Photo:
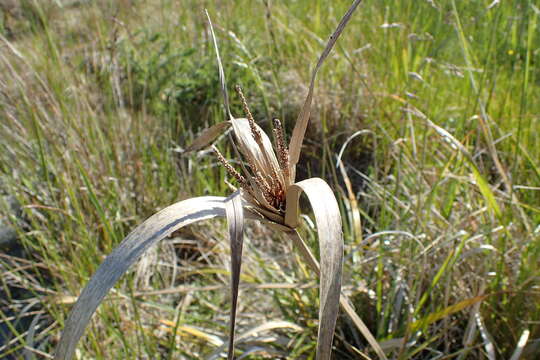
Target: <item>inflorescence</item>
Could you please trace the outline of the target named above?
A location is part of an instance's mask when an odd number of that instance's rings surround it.
[[[216,155],[218,160],[224,167],[230,175],[236,179],[242,189],[248,193],[255,199],[257,199],[257,194],[261,194],[266,202],[277,211],[281,213],[285,210],[285,198],[286,188],[290,181],[289,153],[288,148],[285,142],[285,136],[282,124],[276,117],[272,122],[277,153],[277,157],[279,168],[272,167],[266,171],[258,168],[254,160],[247,156],[247,162],[249,166],[249,171],[243,166],[244,175],[237,171],[225,158],[214,145],[212,148]],[[239,96],[251,130],[251,135],[257,144],[259,149],[266,159],[268,164],[274,164],[268,159],[268,155],[263,145],[262,136],[260,130],[256,125],[240,86],[236,85],[235,89]]]

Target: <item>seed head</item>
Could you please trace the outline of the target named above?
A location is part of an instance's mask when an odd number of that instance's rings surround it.
[[[255,122],[253,117],[248,106],[248,105],[241,88],[239,85],[236,85],[235,88],[241,100],[244,111],[246,114],[250,127],[252,133],[255,140],[260,147],[262,147],[262,137],[260,133],[260,132],[255,125]]]
[[[285,182],[288,183],[290,178],[289,167],[289,154],[288,149],[285,142],[283,128],[279,119],[275,118],[274,117],[273,122],[274,129],[273,130],[275,136],[278,155],[278,160],[280,167],[285,179]]]
[[[247,187],[247,182],[244,176],[241,175],[228,161],[214,145],[211,146],[213,147],[211,147],[219,161],[225,168],[229,174],[230,175],[236,179],[242,187]]]

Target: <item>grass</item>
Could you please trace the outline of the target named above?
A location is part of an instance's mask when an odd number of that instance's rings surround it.
[[[407,359],[512,357],[523,334],[529,334],[522,356],[532,360],[539,351],[539,299],[540,214],[539,73],[538,10],[532,1],[501,2],[489,9],[490,1],[401,2],[388,0],[363,2],[320,74],[298,179],[318,175],[331,183],[342,208],[345,237],[344,287],[362,318],[392,358]],[[25,347],[51,353],[73,300],[105,256],[135,225],[169,203],[192,196],[227,193],[226,174],[209,152],[183,157],[181,152],[199,131],[226,118],[219,98],[219,82],[209,33],[198,1],[100,1],[61,8],[51,5],[7,17],[0,46],[0,191],[16,196],[24,207],[24,222],[15,220],[27,257],[1,255],[2,293],[0,319],[35,320],[33,338],[13,322],[10,342],[0,346],[0,357],[21,356]],[[99,312],[79,349],[81,358],[203,358],[217,349],[209,339],[226,339],[229,308],[226,227],[202,224],[177,233],[149,254],[123,279]],[[215,23],[229,84],[242,84],[255,117],[268,130],[272,116],[281,118],[290,134],[308,84],[311,67],[349,2],[297,1],[286,6],[273,1],[243,1],[207,5]],[[287,321],[304,329],[281,325],[258,333],[237,346],[250,358],[312,358],[316,345],[317,291],[314,278],[300,258],[291,260],[292,244],[254,223],[247,230],[240,290],[238,334],[271,321]],[[334,343],[336,359],[358,358],[359,351],[373,356],[362,338],[343,316],[339,321]],[[343,154],[344,173],[334,166],[343,141],[362,128],[372,132],[352,139]],[[304,236],[316,247],[315,231],[307,230]],[[241,103],[233,98],[233,113],[241,113]],[[233,151],[220,143],[227,159]],[[355,214],[361,215],[361,229],[354,221]]]

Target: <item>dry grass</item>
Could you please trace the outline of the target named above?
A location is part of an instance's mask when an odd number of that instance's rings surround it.
[[[350,26],[352,36],[345,35],[319,74],[313,114],[296,177],[319,176],[330,181],[343,215],[345,250],[343,289],[390,358],[510,358],[517,353],[533,360],[538,350],[538,278],[539,170],[538,117],[537,12],[529,2],[500,3],[489,9],[483,3],[439,2],[367,2]],[[33,338],[24,326],[9,329],[9,343],[0,346],[0,358],[22,354],[23,346],[50,354],[73,299],[106,255],[138,223],[165,205],[194,195],[225,194],[227,173],[208,151],[189,158],[178,156],[197,132],[224,119],[213,52],[203,14],[191,12],[196,2],[147,1],[116,9],[107,1],[54,10],[42,28],[23,25],[0,46],[0,191],[15,195],[23,205],[24,219],[3,218],[17,226],[26,253],[1,257],[2,286],[1,323],[36,320]],[[199,225],[173,235],[142,264],[119,283],[109,301],[101,309],[80,349],[80,356],[96,358],[202,358],[217,349],[215,337],[200,337],[187,328],[175,335],[167,320],[184,327],[195,325],[226,343],[229,296],[222,290],[229,280],[229,248],[218,240],[225,237],[224,226]],[[297,2],[287,5],[242,1],[211,6],[224,59],[231,62],[224,68],[230,84],[241,83],[254,117],[265,132],[271,128],[271,116],[277,116],[289,135],[307,89],[311,64],[347,3]],[[303,327],[302,333],[291,327],[274,328],[237,346],[249,358],[277,357],[308,358],[315,352],[318,302],[310,271],[301,259],[291,259],[292,245],[259,226],[247,226],[237,334],[275,319]],[[333,346],[336,358],[358,358],[359,351],[374,356],[356,329],[340,317]],[[352,139],[342,156],[345,173],[334,166],[343,142],[358,130],[370,130]],[[316,236],[305,217],[303,235],[309,246],[316,248]],[[235,158],[234,150],[218,138],[218,146],[227,160]],[[241,114],[241,102],[232,98],[230,111]],[[260,296],[264,309],[249,300]],[[260,288],[283,283],[283,288]],[[31,292],[11,291],[23,287]],[[2,215],[10,214],[2,204]]]

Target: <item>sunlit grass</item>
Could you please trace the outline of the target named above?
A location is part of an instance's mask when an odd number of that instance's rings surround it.
[[[537,11],[532,1],[502,2],[488,10],[489,2],[405,2],[365,1],[320,74],[299,179],[317,175],[331,181],[341,204],[345,229],[344,286],[361,316],[382,344],[397,345],[388,352],[390,358],[434,358],[438,353],[481,359],[488,351],[481,331],[490,332],[497,356],[510,359],[524,330],[530,330],[528,354],[537,352],[534,340],[539,337],[538,278],[540,199],[539,89]],[[165,205],[190,196],[227,193],[226,174],[210,153],[201,152],[191,159],[179,155],[199,131],[226,118],[220,103],[217,72],[202,10],[196,1],[176,2],[166,1],[122,2],[122,8],[106,0],[74,7],[48,9],[45,26],[28,26],[30,17],[9,19],[9,24],[22,23],[0,43],[0,191],[15,195],[24,206],[25,222],[18,228],[35,270],[20,269],[24,260],[0,258],[4,283],[31,289],[20,304],[8,295],[1,308],[21,311],[27,303],[39,298],[40,326],[36,331],[46,337],[32,345],[50,353],[63,320],[70,308],[68,297],[76,296],[103,258],[132,227]],[[206,288],[228,284],[227,244],[221,243],[226,227],[201,225],[176,234],[118,285],[110,301],[101,310],[79,351],[94,358],[199,358],[216,350],[208,340],[181,332],[174,338],[160,320],[194,326],[226,340],[229,300],[224,291]],[[349,2],[295,1],[286,6],[275,2],[238,1],[211,5],[229,82],[242,84],[255,117],[267,131],[272,117],[280,118],[290,134],[308,83],[312,63]],[[242,282],[251,285],[298,284],[299,288],[241,289],[240,314],[239,333],[265,321],[283,319],[307,329],[301,333],[287,328],[272,333],[279,339],[263,345],[290,358],[310,357],[316,346],[317,291],[305,264],[286,257],[292,247],[255,225],[248,230]],[[344,318],[340,320],[335,342],[337,358],[356,358],[367,345]],[[362,234],[355,230],[352,214],[355,210],[335,159],[345,139],[362,128],[374,132],[353,138],[342,157],[362,221]],[[467,150],[470,160],[422,116],[448,132]],[[484,300],[447,314],[449,307],[482,294],[490,295]],[[28,339],[25,335],[0,349],[0,355],[20,350]],[[195,290],[148,296],[143,293],[191,285]],[[316,234],[308,230],[305,237],[316,247]],[[233,150],[220,143],[226,157],[233,158]],[[233,100],[233,111],[241,113],[241,103]],[[419,328],[412,325],[421,320],[428,322]]]

